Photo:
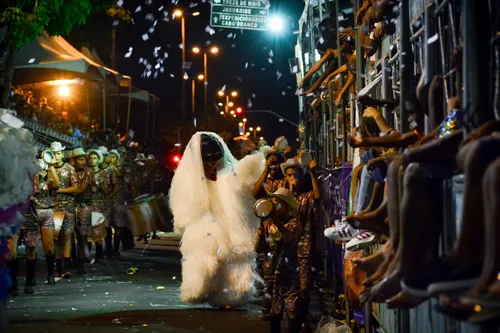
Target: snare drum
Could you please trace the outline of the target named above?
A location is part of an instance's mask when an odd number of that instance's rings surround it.
[[[107,234],[107,227],[105,222],[105,218],[103,214],[99,212],[92,212],[91,215],[91,229],[92,235],[91,233],[90,240],[93,242],[99,242],[103,240],[106,236]]]
[[[304,167],[305,166],[309,166],[309,164],[313,161],[313,157],[312,156],[308,151],[304,150],[300,152],[298,156],[299,164]]]
[[[259,199],[254,205],[254,212],[257,217],[261,218],[265,218],[269,217],[273,209],[273,203],[268,199]]]
[[[136,202],[126,207],[126,212],[127,224],[133,235],[137,237],[142,236],[157,230],[155,222],[156,219],[159,219],[158,208],[157,204],[155,202],[156,197],[152,196]]]
[[[64,221],[65,214],[66,213],[61,211],[57,211],[55,212],[54,213],[54,240],[58,240],[61,229]]]
[[[275,140],[274,146],[275,148],[278,152],[282,152],[289,146],[288,142],[284,136],[281,136]]]

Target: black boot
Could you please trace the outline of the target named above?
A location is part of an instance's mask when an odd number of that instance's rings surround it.
[[[87,263],[91,263],[91,256],[92,248],[92,244],[91,242],[87,242],[87,246],[88,252],[86,250],[85,257],[85,262]]]
[[[103,258],[103,249],[102,244],[95,243],[96,247],[95,262],[96,263],[101,263]]]
[[[77,264],[77,250],[76,243],[73,239],[72,243],[71,254],[71,269],[75,269]]]
[[[54,272],[54,266],[55,256],[53,255],[45,255],[45,258],[47,270],[47,284],[50,285],[55,285]]]
[[[106,257],[108,258],[112,258],[113,254],[112,237],[113,237],[112,233],[112,229],[113,228],[109,227],[107,229],[107,234],[105,238],[105,242],[106,246],[105,250],[106,252]]]
[[[57,259],[55,260],[56,264],[56,272],[58,277],[62,277],[63,273],[62,263],[62,259]]]
[[[77,265],[78,273],[79,275],[83,275],[87,274],[85,270],[85,266],[84,268],[85,263],[84,259],[80,259],[77,261]]]
[[[18,259],[14,259],[16,260],[8,261],[7,263],[7,267],[9,270],[9,274],[13,284],[9,289],[9,293],[14,297],[19,295],[18,284],[17,276],[18,270]]]
[[[64,270],[69,270],[67,271],[71,270],[72,267],[71,258],[64,258]]]
[[[116,257],[121,257],[120,250],[121,232],[120,228],[116,229],[115,228],[115,233],[113,241],[113,250],[114,248],[113,255]]]
[[[33,286],[34,284],[34,280],[36,268],[36,259],[32,260],[27,259],[26,270],[26,279],[24,293],[27,294],[33,294],[34,292]]]

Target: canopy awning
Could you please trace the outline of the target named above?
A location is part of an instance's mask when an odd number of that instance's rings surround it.
[[[109,75],[117,77],[119,73],[100,64],[90,57],[77,50],[62,37],[51,37],[45,32],[34,40],[25,44],[19,51],[16,57],[15,63],[14,82],[20,84],[31,82],[38,82],[59,79],[63,79],[84,78],[92,80],[101,80]]]

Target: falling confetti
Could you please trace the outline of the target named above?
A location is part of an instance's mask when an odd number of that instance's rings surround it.
[[[124,3],[123,0],[119,0],[118,2],[117,0],[117,6],[121,7],[123,4]]]
[[[280,71],[277,71],[277,80],[279,80],[280,79],[282,75]]]
[[[35,58],[32,58],[27,62],[31,64],[35,62]]]
[[[149,35],[146,33],[142,35],[142,37],[143,41],[147,41],[149,39]]]
[[[137,13],[141,11],[142,10],[141,6],[138,6],[135,11],[134,13]]]
[[[209,33],[211,35],[215,34],[215,30],[211,27],[208,25],[207,25],[205,29],[205,32]]]
[[[274,56],[273,52],[271,49],[269,52],[269,56],[272,57]]]

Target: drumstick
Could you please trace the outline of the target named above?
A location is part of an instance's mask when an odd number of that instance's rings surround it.
[[[149,241],[148,241],[146,246],[141,253],[140,257],[141,256],[142,256],[145,251],[148,247],[150,243]]]

